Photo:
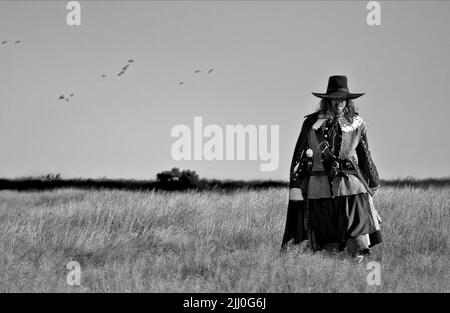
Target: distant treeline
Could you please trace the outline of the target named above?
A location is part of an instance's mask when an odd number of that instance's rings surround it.
[[[97,179],[67,179],[51,180],[29,179],[0,179],[0,190],[17,190],[21,191],[30,190],[43,190],[63,188],[94,189],[107,189],[130,190],[184,190],[188,189],[207,190],[213,189],[216,190],[256,189],[275,187],[287,187],[289,183],[282,181],[272,181],[252,180],[248,181],[240,180],[230,180],[200,179],[194,184],[187,184],[181,181],[167,182],[151,180]]]
[[[381,185],[385,187],[389,186],[398,187],[406,186],[427,188],[428,187],[450,187],[450,175],[449,177],[435,178],[429,178],[421,179],[408,177],[406,178],[402,178],[387,180],[381,179]]]
[[[16,190],[20,191],[45,190],[63,188],[94,189],[143,190],[184,190],[188,189],[205,190],[222,190],[226,191],[240,189],[261,189],[275,187],[288,187],[288,181],[258,180],[229,180],[207,179],[200,179],[194,171],[180,171],[175,168],[171,170],[159,173],[156,180],[140,180],[108,179],[104,178],[98,179],[63,179],[58,175],[48,175],[40,177],[31,177],[12,179],[0,179],[0,190]],[[393,186],[398,187],[408,186],[413,187],[443,187],[450,186],[450,177],[440,178],[417,179],[409,177],[390,180],[380,180],[383,187]]]

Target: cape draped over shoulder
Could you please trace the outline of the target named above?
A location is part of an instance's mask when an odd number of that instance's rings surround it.
[[[294,201],[289,199],[288,209],[287,210],[286,225],[282,243],[283,248],[291,239],[295,245],[302,241],[307,239],[307,231],[303,222],[305,218],[305,201]],[[294,172],[294,168],[296,165],[297,157],[308,142],[308,132],[309,130],[317,120],[319,112],[315,112],[306,116],[294,149],[290,170],[290,177],[289,188],[293,188],[295,183]]]

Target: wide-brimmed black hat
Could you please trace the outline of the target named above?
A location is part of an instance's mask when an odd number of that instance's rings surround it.
[[[363,93],[350,93],[348,88],[347,81],[347,77],[342,75],[335,75],[329,77],[327,89],[326,93],[314,93],[312,94],[320,98],[325,98],[329,99],[333,98],[338,99],[355,99],[365,94]]]

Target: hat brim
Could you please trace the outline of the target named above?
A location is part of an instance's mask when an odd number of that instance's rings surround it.
[[[337,92],[325,93],[311,93],[315,96],[320,98],[331,99],[355,99],[365,94],[366,93],[351,93],[340,91],[335,91]]]

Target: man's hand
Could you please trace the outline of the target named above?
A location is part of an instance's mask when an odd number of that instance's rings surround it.
[[[289,200],[297,201],[301,201],[304,200],[303,195],[302,197],[302,192],[300,188],[290,188],[289,193]]]
[[[379,184],[378,186],[372,187],[371,188],[372,193],[373,191],[373,196],[378,193],[378,192],[380,188]]]

